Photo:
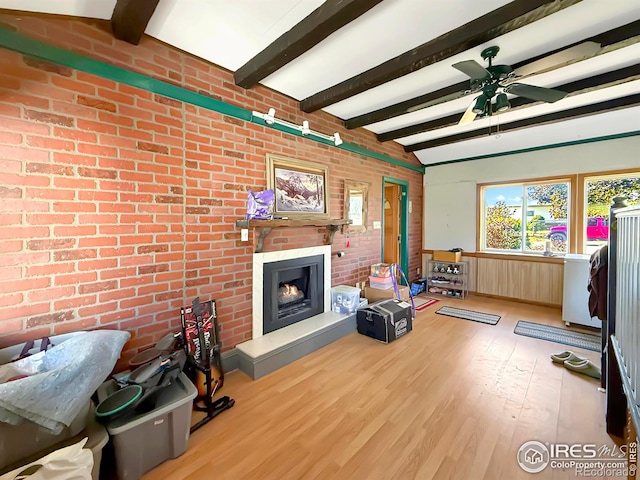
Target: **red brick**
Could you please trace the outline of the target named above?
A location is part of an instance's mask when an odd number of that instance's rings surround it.
[[[22,143],[23,137],[21,134],[8,132],[0,132],[0,143],[7,144],[18,144]]]
[[[136,316],[135,310],[121,310],[114,313],[100,315],[100,324],[102,325],[107,324]],[[120,328],[125,330],[127,328]]]
[[[12,147],[0,145],[0,158],[16,160],[27,160],[45,162],[49,160],[49,152],[26,147]]]
[[[25,118],[45,123],[49,123],[69,127],[74,127],[74,120],[73,118],[46,112],[40,112],[32,110],[25,110]]]
[[[69,310],[65,311],[62,311],[49,314],[32,317],[27,319],[26,324],[26,328],[32,328],[49,324],[62,322],[68,320],[72,320],[75,316],[73,310]]]
[[[78,313],[80,317],[93,316],[108,312],[111,312],[117,309],[117,302],[112,302],[110,303],[100,303],[94,306],[90,306],[81,308],[79,308]]]
[[[34,225],[51,225],[62,224],[66,225],[71,224],[75,221],[77,215],[71,214],[51,214],[48,213],[44,214],[27,214],[26,219],[27,224]]]
[[[49,288],[42,290],[33,290],[29,292],[28,297],[28,301],[31,302],[43,301],[57,299],[64,297],[72,296],[75,292],[75,286],[64,286],[66,287]]]
[[[95,293],[108,290],[112,290],[117,288],[117,281],[113,280],[109,281],[96,282],[89,284],[83,284],[78,286],[78,293],[82,294],[91,293]]]
[[[85,82],[81,82],[65,78],[57,77],[52,77],[51,82],[53,85],[79,93],[83,93],[87,95],[95,95],[96,90],[94,86],[90,84]]]
[[[23,196],[23,192],[22,188],[18,187],[8,187],[0,186],[0,198],[22,198]]]
[[[15,214],[6,214],[0,215],[0,225],[17,225],[15,226],[22,224],[22,214],[17,213]],[[0,192],[2,191],[2,187],[0,187]],[[0,198],[2,196],[1,192],[0,194]]]
[[[54,227],[53,232],[54,236],[59,237],[67,236],[78,237],[95,235],[97,231],[97,227],[94,225],[82,225],[78,226],[58,226]]]
[[[95,282],[97,279],[97,272],[85,272],[83,273],[75,272],[67,275],[56,275],[54,278],[54,284],[58,286],[65,285],[75,285],[85,283]]]
[[[12,294],[4,295],[0,296],[0,307],[5,308],[3,307],[8,307],[22,303],[23,299],[23,293],[14,293]],[[1,322],[0,325],[1,327]]]
[[[64,128],[58,127],[53,127],[53,135],[56,137],[85,142],[86,143],[96,143],[97,135],[93,133],[89,133],[78,130]]]
[[[28,162],[25,169],[27,173],[40,173],[52,175],[58,175],[73,176],[74,174],[73,167],[49,163],[42,163]]]
[[[22,320],[6,320],[0,322],[0,334],[4,335],[5,334],[15,332],[21,332],[23,324]]]
[[[96,157],[77,155],[73,154],[69,154],[58,152],[53,152],[53,158],[54,162],[59,163],[75,165],[93,166],[96,165]]]
[[[85,177],[103,178],[112,179],[117,179],[117,172],[113,170],[108,170],[92,168],[78,167],[78,175]]]
[[[117,133],[117,127],[112,125],[108,125],[104,123],[90,120],[78,119],[77,123],[77,127],[82,130],[92,131],[101,133],[112,134],[112,135]]]
[[[110,102],[105,101],[97,98],[92,98],[80,95],[78,95],[77,100],[78,104],[83,105],[94,108],[111,112],[116,112],[117,108],[115,104]]]
[[[53,260],[57,262],[60,261],[70,261],[84,259],[92,258],[96,258],[97,254],[96,249],[77,249],[73,250],[57,251],[53,253]]]
[[[55,73],[59,75],[67,77],[71,77],[74,71],[70,68],[62,65],[52,63],[32,57],[25,55],[22,57],[25,64],[32,67],[48,72]]]
[[[1,102],[6,102],[12,105],[21,105],[45,110],[50,107],[50,102],[48,99],[34,96],[30,95],[26,95],[12,92],[3,94],[0,98]]]
[[[147,151],[155,153],[168,154],[168,147],[164,145],[160,145],[146,142],[138,141],[137,144],[137,148],[140,150]]]
[[[86,305],[92,305],[96,303],[97,297],[96,295],[86,295],[84,296],[78,296],[66,299],[54,301],[54,309],[57,310],[64,309],[75,308]]]
[[[58,239],[36,240],[31,240],[27,242],[27,250],[51,250],[67,248],[73,248],[76,242],[75,239],[69,238],[65,239]],[[62,228],[68,228],[67,226]]]

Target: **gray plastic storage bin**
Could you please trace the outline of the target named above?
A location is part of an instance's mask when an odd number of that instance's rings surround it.
[[[156,406],[152,411],[142,414],[133,413],[107,422],[106,427],[111,439],[115,456],[116,472],[119,480],[138,480],[143,474],[165,461],[182,455],[186,450],[189,436],[192,410],[192,401],[197,395],[197,389],[182,372],[173,383],[158,395]],[[97,393],[99,402],[118,389],[115,381],[111,380],[102,384]]]
[[[4,469],[8,465],[16,462],[35,453],[40,452],[50,447],[76,435],[82,431],[86,426],[88,418],[93,415],[93,411],[90,411],[90,401],[86,405],[72,422],[70,426],[64,429],[59,435],[55,435],[39,425],[26,419],[17,425],[11,425],[6,423],[0,422],[0,469]]]
[[[92,471],[92,480],[100,480],[100,468],[103,450],[108,441],[108,435],[106,429],[95,420],[93,405],[91,405],[88,416],[88,420],[85,428],[75,436],[67,438],[53,445],[50,445],[37,452],[22,456],[20,460],[11,464],[6,465],[0,468],[0,475],[1,475],[37,460],[55,451],[78,442],[84,438],[88,438],[84,448],[92,450],[94,464]]]

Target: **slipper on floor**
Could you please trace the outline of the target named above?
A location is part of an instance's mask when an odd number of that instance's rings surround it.
[[[596,366],[590,361],[590,360],[586,359],[581,361],[565,361],[564,366],[568,369],[577,373],[584,374],[597,379],[601,379],[601,373],[600,369]]]
[[[579,357],[570,351],[565,351],[558,354],[550,354],[551,359],[554,363],[558,363],[562,364],[566,361],[573,361],[571,362],[582,361],[586,359]]]

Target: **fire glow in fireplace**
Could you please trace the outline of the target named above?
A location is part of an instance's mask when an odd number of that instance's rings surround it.
[[[263,334],[268,333],[324,312],[324,255],[318,255],[305,257],[265,263],[263,267]]]

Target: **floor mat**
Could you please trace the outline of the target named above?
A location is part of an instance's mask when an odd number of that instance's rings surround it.
[[[492,325],[496,325],[501,317],[498,315],[490,314],[468,310],[445,306],[436,312],[437,314],[449,316],[477,322]]]
[[[549,341],[557,343],[599,352],[601,349],[601,339],[600,335],[578,332],[552,326],[545,325],[519,320],[514,330],[515,334]]]
[[[434,304],[438,302],[439,300],[434,299],[426,297],[414,297],[414,302],[415,308],[417,311],[421,311]]]

